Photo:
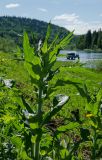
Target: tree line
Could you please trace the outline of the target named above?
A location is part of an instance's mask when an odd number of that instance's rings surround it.
[[[77,37],[76,42],[76,48],[79,49],[83,50],[84,49],[100,50],[102,50],[102,31],[100,28],[99,31],[93,31],[93,34],[90,29],[85,35],[81,35]]]

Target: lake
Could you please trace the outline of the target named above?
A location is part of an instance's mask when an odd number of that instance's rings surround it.
[[[83,66],[90,68],[96,68],[98,64],[99,67],[98,61],[101,65],[102,63],[102,53],[89,53],[82,51],[72,51],[64,50],[59,53],[65,55],[64,57],[58,57],[58,61],[74,61],[72,60],[67,60],[66,55],[66,54],[71,52],[75,52],[75,54],[79,54],[80,60],[81,63],[85,63],[85,65]]]

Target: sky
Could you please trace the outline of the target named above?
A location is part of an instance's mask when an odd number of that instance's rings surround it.
[[[101,29],[102,27],[102,0],[0,0],[0,16],[6,16],[4,15],[13,16],[17,16],[24,17],[41,20],[48,22],[51,20],[51,23],[64,27],[69,30],[71,31],[74,30],[74,33],[77,34],[83,34],[87,32],[90,28],[92,31]]]

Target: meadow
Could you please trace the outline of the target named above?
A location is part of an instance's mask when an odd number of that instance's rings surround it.
[[[72,36],[71,34],[64,39],[60,41],[56,48],[52,42],[51,48],[51,52],[52,58],[49,54],[47,47],[47,42],[49,35],[49,28],[43,45],[38,55],[31,54],[34,52],[33,47],[30,46],[28,37],[25,32],[24,39],[24,44],[23,44],[25,56],[25,60],[20,58],[15,58],[14,54],[0,52],[0,121],[0,127],[1,131],[0,136],[0,159],[7,160],[76,160],[97,160],[102,158],[102,87],[102,72],[85,68],[81,65],[79,61],[73,62],[62,62],[56,61],[57,57],[57,53],[59,53],[59,48],[65,45]],[[12,87],[8,87],[7,82],[6,84],[5,80],[13,79]]]

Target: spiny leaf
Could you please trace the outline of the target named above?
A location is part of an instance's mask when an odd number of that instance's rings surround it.
[[[51,24],[49,22],[46,35],[44,43],[41,49],[43,53],[46,53],[48,48],[48,41],[51,31]]]
[[[63,39],[60,43],[59,46],[60,44],[61,48],[63,48],[70,42],[73,37],[73,32],[71,32],[64,38]]]
[[[29,113],[34,113],[30,106],[25,100],[22,96],[22,100],[23,104]]]
[[[17,45],[17,55],[16,53],[17,57],[18,58],[22,58],[22,54],[21,50]]]
[[[58,55],[60,50],[66,46],[67,45],[68,45],[73,36],[73,32],[70,33],[64,38],[60,41],[59,42],[59,43],[54,46],[53,45],[53,50],[48,54],[50,54],[49,59],[49,61],[52,61],[53,57]]]
[[[87,86],[85,85],[87,84],[84,84],[83,89],[85,96],[86,97],[88,102],[92,101],[91,100],[88,90]]]
[[[97,94],[97,101],[100,102],[102,98],[102,89],[99,89],[99,90]]]
[[[27,62],[32,62],[32,61],[34,58],[34,50],[31,46],[30,48],[30,45],[28,36],[26,32],[24,32],[24,36],[23,45],[24,53],[24,57]]]
[[[25,61],[25,66],[27,70],[31,77],[32,77],[37,80],[41,79],[40,78],[39,74],[38,76],[39,72],[38,74],[34,73],[33,69],[34,69],[34,66],[36,68],[36,66],[31,65],[33,64],[26,62]],[[33,67],[33,68],[32,68],[32,67]]]
[[[59,34],[58,33],[55,37],[55,38],[51,44],[50,45],[48,49],[49,52],[54,46],[55,46],[58,39]]]

